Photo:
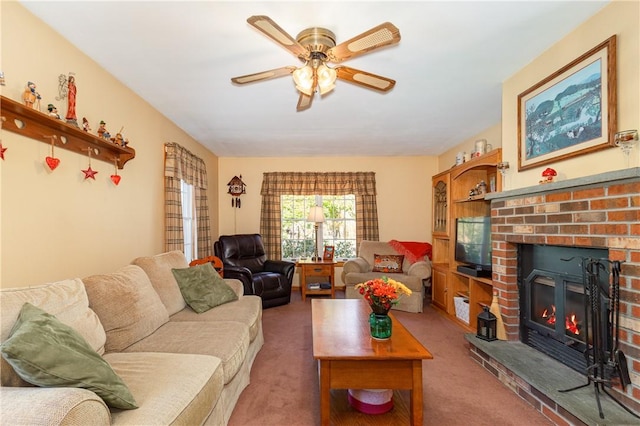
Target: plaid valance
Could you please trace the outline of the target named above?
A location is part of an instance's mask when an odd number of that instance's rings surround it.
[[[261,191],[261,196],[270,195],[274,196],[289,195],[320,195],[324,194],[337,195],[353,194],[358,195],[376,195],[375,172],[269,172],[263,174],[263,179]]]
[[[167,143],[165,146],[166,153],[165,162],[165,177],[169,177],[181,180],[200,189],[207,189],[208,185],[207,181],[206,166],[203,160],[185,148],[176,143]]]
[[[282,228],[281,219],[281,195],[341,195],[354,194],[356,199],[356,240],[357,248],[363,239],[377,241],[379,237],[376,195],[375,172],[269,172],[263,174],[263,179],[261,191],[262,199],[260,228],[268,259],[280,259],[281,255]]]

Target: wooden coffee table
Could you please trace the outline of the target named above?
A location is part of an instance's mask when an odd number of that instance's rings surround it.
[[[411,394],[410,403],[410,414],[411,424],[417,426],[423,424],[422,397],[422,360],[434,358],[430,352],[390,313],[393,322],[392,337],[386,341],[378,341],[371,338],[368,320],[371,311],[367,303],[362,299],[312,299],[312,310],[313,356],[319,363],[321,425],[330,425],[330,389],[409,389]]]

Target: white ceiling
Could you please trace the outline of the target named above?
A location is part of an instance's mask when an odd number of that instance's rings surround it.
[[[270,1],[97,1],[22,1],[23,5],[193,137],[220,157],[352,156],[437,155],[501,121],[501,84],[603,7],[609,1],[377,1],[302,1],[292,2]],[[316,98],[310,110],[296,113],[297,94],[290,76],[241,86],[230,83],[232,77],[300,63],[294,56],[246,23],[250,15],[267,15],[294,37],[305,28],[317,26],[332,30],[339,43],[388,20],[400,29],[401,43],[343,62],[349,66],[397,80],[396,87],[385,95],[339,80],[334,91],[321,99]]]

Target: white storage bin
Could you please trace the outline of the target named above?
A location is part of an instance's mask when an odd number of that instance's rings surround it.
[[[454,301],[456,316],[467,324],[469,324],[469,302],[467,298],[463,297],[454,297]]]

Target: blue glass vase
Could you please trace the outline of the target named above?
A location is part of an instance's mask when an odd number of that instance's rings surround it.
[[[388,312],[384,313],[379,313],[371,312],[369,319],[370,329],[370,333],[372,338],[378,340],[386,340],[390,338],[392,333],[392,319],[388,316]]]

